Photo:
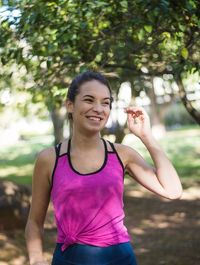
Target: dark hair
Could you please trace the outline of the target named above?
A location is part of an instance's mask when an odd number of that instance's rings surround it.
[[[89,71],[85,71],[87,72],[84,72],[75,77],[71,83],[67,94],[67,99],[71,101],[71,102],[75,102],[75,99],[79,92],[80,86],[84,83],[89,81],[96,80],[105,85],[109,89],[111,102],[110,105],[110,110],[112,106],[111,105],[113,100],[111,88],[109,83],[103,75],[97,72]],[[72,119],[72,117],[70,113],[68,115],[69,120],[70,119]]]

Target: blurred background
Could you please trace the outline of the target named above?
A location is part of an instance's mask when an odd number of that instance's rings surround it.
[[[114,96],[113,108],[108,122],[101,135],[114,142],[119,142],[132,146],[152,164],[147,151],[138,139],[129,133],[123,108],[131,105],[144,107],[150,115],[153,133],[177,169],[184,187],[183,198],[179,201],[169,201],[157,197],[136,184],[130,177],[125,176],[125,192],[124,196],[126,216],[126,224],[130,232],[133,244],[139,264],[144,265],[162,264],[169,265],[200,265],[200,240],[198,235],[200,226],[200,137],[200,105],[200,2],[196,0],[175,1],[161,0],[123,0],[116,1],[90,0],[63,0],[51,1],[29,0],[0,1],[0,209],[0,265],[9,265],[28,264],[24,238],[24,227],[26,222],[31,196],[31,179],[34,162],[38,152],[61,141],[69,136],[69,131],[64,104],[68,87],[74,76],[86,70],[98,71],[104,74],[110,82]],[[53,218],[52,206],[50,205],[45,224],[45,256],[50,262],[55,243],[56,230]]]

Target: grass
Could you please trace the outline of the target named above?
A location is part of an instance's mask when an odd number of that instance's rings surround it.
[[[4,148],[0,150],[0,180],[7,180],[12,181],[19,184],[29,185],[31,184],[31,180],[34,163],[38,152],[39,152],[45,148],[53,145],[53,136],[37,136],[39,137],[34,137],[29,140],[24,141],[20,141],[13,146],[9,146]]]
[[[200,140],[199,142],[200,136],[200,131],[198,127],[196,128],[191,128],[180,130],[170,131],[166,133],[165,137],[159,140],[158,140],[160,144],[165,151],[175,167],[181,179],[191,179],[196,180],[200,179]],[[130,137],[128,141],[132,147],[136,149],[149,163],[153,163],[148,152],[144,146],[141,141],[134,137]]]
[[[37,137],[33,137],[29,140],[24,141],[20,141],[15,145],[6,147],[0,150],[0,179],[9,180],[14,182],[20,184],[30,185],[32,172],[35,159],[38,152],[47,147],[53,145],[53,136],[39,136]],[[167,132],[166,136],[159,141],[161,145],[173,163],[182,179],[195,179],[197,180],[200,176],[200,140],[199,142],[200,130],[197,128],[188,128],[190,129],[179,130],[175,131]],[[150,162],[152,162],[149,155],[145,148],[139,140],[132,136],[129,141],[130,146],[134,148],[141,154]]]

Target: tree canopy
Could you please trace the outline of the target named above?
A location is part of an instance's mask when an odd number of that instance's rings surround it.
[[[186,107],[191,107],[190,111],[196,120],[200,122],[200,115],[191,104],[188,105],[187,96],[182,81],[182,77],[185,73],[199,71],[200,47],[200,2],[196,0],[175,1],[161,0],[148,1],[140,0],[133,1],[129,0],[113,1],[94,0],[96,1],[64,0],[51,1],[29,0],[16,1],[2,1],[7,10],[11,12],[9,16],[2,15],[0,32],[1,62],[4,66],[14,60],[19,65],[25,66],[27,73],[31,73],[34,83],[29,89],[33,96],[33,100],[44,100],[50,110],[54,104],[60,105],[66,93],[66,88],[74,75],[86,69],[91,69],[105,72],[113,83],[117,83],[127,79],[133,82],[138,78],[144,80],[156,76],[170,75],[179,85]]]

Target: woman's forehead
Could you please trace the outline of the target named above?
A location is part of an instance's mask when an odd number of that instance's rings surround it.
[[[110,97],[110,92],[108,87],[100,82],[96,80],[91,80],[86,82],[81,85],[79,91],[79,95],[83,96],[86,95],[98,96],[105,97]]]

